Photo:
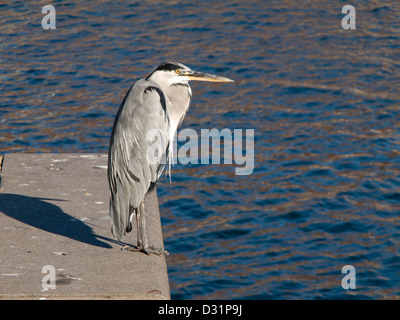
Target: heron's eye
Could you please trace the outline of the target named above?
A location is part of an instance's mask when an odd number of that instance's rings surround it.
[[[181,72],[181,70],[179,69],[177,69],[175,70],[176,74],[180,74]]]

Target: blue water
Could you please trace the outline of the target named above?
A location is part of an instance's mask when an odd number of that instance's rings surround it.
[[[400,4],[396,1],[371,2],[355,1],[357,30],[342,30],[341,25],[343,1],[272,1],[194,1],[165,4],[91,1],[83,4],[77,1],[52,1],[57,13],[56,30],[42,30],[42,1],[14,1],[8,5],[1,5],[0,42],[0,152],[107,152],[109,137],[116,112],[126,92],[135,80],[149,73],[154,66],[165,60],[179,61],[197,70],[219,74],[236,80],[235,84],[192,83],[193,102],[181,129],[254,129],[255,172],[246,176],[235,175],[236,165],[173,165],[171,185],[165,177],[159,182],[158,189],[165,245],[171,253],[167,260],[172,299],[400,299],[400,176],[400,97]],[[343,266],[349,264],[356,268],[356,290],[344,290],[341,285]]]

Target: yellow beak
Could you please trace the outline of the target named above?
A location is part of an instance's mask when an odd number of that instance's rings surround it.
[[[187,71],[189,72],[185,72],[181,75],[185,76],[191,80],[195,81],[199,81],[218,82],[234,82],[234,80],[224,77],[211,74],[207,73],[192,71]]]

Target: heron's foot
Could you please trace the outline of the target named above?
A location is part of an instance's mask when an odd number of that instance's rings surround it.
[[[133,252],[140,252],[140,248],[139,248],[135,246],[133,246],[125,245],[125,246],[121,248],[121,250],[125,250]]]
[[[147,254],[148,255],[153,254],[157,255],[162,256],[162,255],[167,256],[169,255],[168,251],[165,250],[160,248],[156,248],[152,246],[142,247],[144,246],[129,246],[127,245],[123,247],[122,250],[127,250],[133,252],[142,252]]]
[[[147,246],[149,247],[143,247],[141,251],[149,255],[152,254],[158,255],[160,256],[165,255],[163,256],[168,256],[169,254],[170,253],[166,250],[160,248],[156,248],[152,246]]]

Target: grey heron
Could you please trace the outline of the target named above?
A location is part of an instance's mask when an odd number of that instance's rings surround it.
[[[133,217],[135,213],[137,228],[137,248],[132,250],[152,254],[163,255],[165,251],[148,244],[145,225],[144,206],[144,200],[146,193],[155,185],[167,163],[162,161],[163,157],[154,158],[152,162],[148,156],[148,150],[153,142],[146,138],[148,132],[155,130],[161,135],[156,139],[164,140],[165,144],[159,144],[163,155],[171,164],[173,138],[187,111],[192,97],[192,92],[189,84],[190,80],[218,82],[233,82],[233,80],[223,77],[201,72],[197,72],[180,63],[174,62],[164,62],[145,78],[139,80],[130,88],[122,102],[115,119],[110,140],[108,159],[108,178],[110,190],[110,218],[114,237],[121,241],[126,233],[132,230]]]

